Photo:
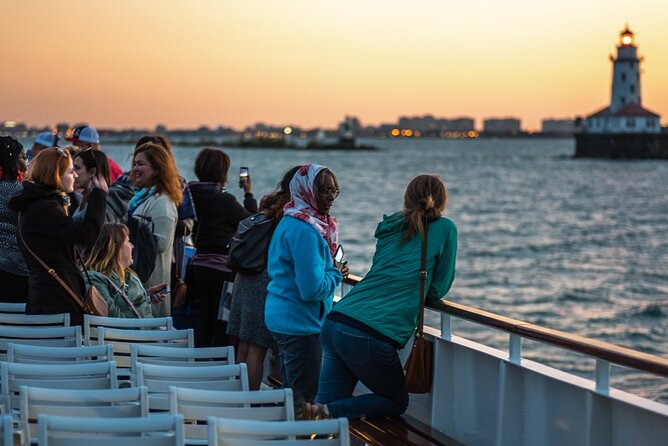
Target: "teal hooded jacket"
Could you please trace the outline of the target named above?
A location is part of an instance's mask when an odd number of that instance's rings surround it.
[[[333,311],[343,314],[364,324],[392,340],[397,344],[403,346],[408,342],[417,324],[420,302],[420,280],[422,237],[419,233],[403,243],[399,243],[406,233],[406,225],[402,214],[398,212],[389,216],[385,216],[376,229],[375,235],[377,239],[376,250],[371,268],[363,280],[359,283],[334,306]],[[457,243],[457,230],[455,225],[449,218],[441,217],[429,224],[427,248],[427,265],[426,296],[427,300],[440,300],[449,290],[454,280]]]

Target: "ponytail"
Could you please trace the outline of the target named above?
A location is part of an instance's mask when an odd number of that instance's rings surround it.
[[[417,234],[421,234],[426,230],[425,225],[425,221],[433,220],[441,216],[447,204],[447,192],[443,183],[437,176],[433,175],[422,174],[414,178],[408,185],[404,195],[404,206],[403,213],[406,224],[406,232],[400,242],[402,244],[413,237]]]

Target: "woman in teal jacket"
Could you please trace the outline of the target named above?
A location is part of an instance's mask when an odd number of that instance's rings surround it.
[[[334,292],[348,268],[333,261],[332,256],[338,245],[336,221],[329,211],[339,192],[335,175],[322,165],[304,165],[294,175],[289,186],[291,198],[284,208],[284,215],[273,234],[268,255],[267,271],[270,278],[265,306],[265,324],[278,344],[284,383],[293,390],[295,418],[306,418],[316,395],[322,356],[319,339],[320,331],[324,318],[331,308]]]
[[[327,317],[322,329],[321,338],[324,359],[319,384],[318,403],[311,406],[310,411],[314,417],[344,417],[351,418],[397,416],[404,412],[408,404],[404,373],[397,351],[405,346],[415,329],[420,309],[420,298],[419,294],[423,224],[425,217],[428,223],[426,300],[441,299],[449,290],[454,280],[457,232],[454,222],[442,216],[447,203],[447,192],[440,179],[432,175],[419,175],[410,182],[405,192],[403,211],[384,217],[378,226],[375,235],[378,240],[372,266],[365,278],[337,303]],[[358,380],[374,393],[357,396],[351,396]]]

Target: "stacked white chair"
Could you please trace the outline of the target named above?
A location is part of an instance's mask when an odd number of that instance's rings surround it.
[[[7,362],[14,363],[53,364],[58,364],[82,362],[107,362],[113,360],[113,349],[111,345],[103,345],[72,347],[48,347],[25,344],[9,344],[7,347]]]
[[[226,365],[234,364],[234,347],[230,346],[222,347],[208,347],[180,348],[176,349],[155,344],[131,344],[131,366],[133,375],[136,374],[136,368],[139,363],[177,366],[187,366],[192,367]]]
[[[217,391],[169,387],[170,414],[181,414],[190,423],[185,425],[186,443],[194,445],[207,445],[208,428],[205,423],[210,416],[221,418],[231,418],[253,420],[276,421],[294,421],[293,395],[291,389],[285,389],[258,391]]]
[[[13,428],[12,417],[9,415],[2,415],[0,418],[0,443],[3,445],[7,445],[9,446],[13,444]]]
[[[186,388],[218,391],[222,390],[245,391],[249,390],[246,364],[237,364],[220,366],[200,367],[169,366],[140,363],[137,368],[136,386],[147,386],[149,394],[149,407],[151,411],[169,411],[169,388],[173,386]]]
[[[303,446],[349,446],[350,442],[348,426],[348,420],[344,418],[327,420],[282,422],[270,421],[240,420],[211,417],[208,420],[208,444],[214,446]]]
[[[70,314],[68,313],[31,315],[16,313],[4,313],[0,312],[0,326],[11,327],[29,327],[36,328],[59,327],[66,327],[70,326]]]
[[[38,445],[45,446],[84,446],[99,445],[140,446],[184,446],[183,423],[183,417],[179,415],[160,414],[147,417],[122,419],[116,418],[88,418],[84,420],[76,417],[70,417],[39,415],[39,426]]]
[[[14,314],[18,313],[21,314],[25,314],[26,303],[22,303],[0,302],[0,313],[7,314],[5,313]]]
[[[82,345],[81,331],[79,326],[48,328],[38,328],[12,327],[0,326],[0,361],[6,360],[7,347],[9,343],[61,347],[77,347]]]
[[[97,328],[102,327],[133,330],[144,329],[169,330],[173,330],[173,322],[171,317],[151,318],[120,318],[99,316],[84,314],[83,329],[84,342],[87,344],[93,344],[98,337]]]
[[[57,389],[83,390],[98,389],[113,389],[118,387],[118,383],[115,362],[74,363],[53,365],[13,363],[0,362],[0,394],[6,407],[13,411],[19,411],[19,394],[21,386]]]
[[[39,415],[49,415],[72,416],[88,418],[96,417],[103,418],[132,418],[148,416],[148,400],[146,387],[136,388],[100,390],[77,390],[51,389],[21,386],[20,393],[20,418],[26,446],[37,441],[37,419]]]

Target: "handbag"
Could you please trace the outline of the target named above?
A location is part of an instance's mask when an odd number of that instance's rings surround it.
[[[433,374],[433,343],[424,337],[424,318],[425,296],[425,287],[427,275],[426,266],[426,255],[428,223],[425,216],[422,246],[420,280],[420,310],[413,345],[409,356],[404,366],[405,376],[405,388],[408,393],[429,393],[431,390]]]
[[[47,271],[82,308],[84,312],[90,314],[98,316],[108,316],[108,305],[97,289],[93,286],[90,278],[84,265],[84,271],[89,283],[89,287],[85,293],[83,301],[76,294],[59,276],[55,270],[51,268],[39,257],[34,253],[26,243],[22,236],[21,226],[19,220],[19,228],[18,233],[22,243],[26,249]],[[77,255],[83,264],[79,252],[75,249]]]

